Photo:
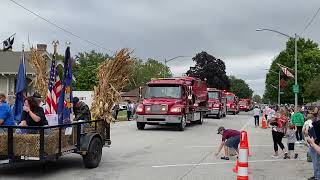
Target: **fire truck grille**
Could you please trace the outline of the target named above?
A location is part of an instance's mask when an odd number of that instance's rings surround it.
[[[162,108],[165,106],[161,105],[152,105],[151,108],[151,113],[167,113],[164,111],[162,111]],[[166,109],[168,108],[166,107],[165,107]]]

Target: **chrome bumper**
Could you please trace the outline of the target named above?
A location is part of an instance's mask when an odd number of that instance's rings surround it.
[[[180,123],[181,121],[182,116],[180,115],[137,115],[136,121],[139,122],[154,124],[168,124],[172,123],[172,124],[176,123]]]

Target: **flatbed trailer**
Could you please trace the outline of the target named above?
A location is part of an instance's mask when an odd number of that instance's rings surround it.
[[[86,168],[97,168],[101,160],[103,147],[111,145],[110,134],[110,124],[102,120],[93,120],[91,121],[85,121],[53,126],[0,126],[0,130],[4,131],[0,135],[0,164],[9,164],[26,161],[39,161],[44,162],[58,159],[62,156],[72,153],[80,154],[83,158],[83,162]],[[18,129],[23,130],[32,130],[36,134],[18,134],[14,131]],[[26,141],[23,143],[24,139],[31,138],[35,139],[34,144]],[[72,133],[67,136],[65,131],[72,129]]]

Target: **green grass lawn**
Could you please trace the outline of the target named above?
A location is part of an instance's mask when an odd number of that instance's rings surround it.
[[[123,110],[124,111],[119,111],[118,118],[119,121],[127,121],[127,111]]]

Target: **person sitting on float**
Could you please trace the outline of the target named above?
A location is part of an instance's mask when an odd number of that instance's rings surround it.
[[[47,118],[46,120],[45,114],[43,108],[39,106],[39,104],[35,98],[31,96],[27,98],[26,98],[24,102],[23,110],[21,118],[21,122],[20,122],[19,126],[43,126],[48,125]],[[31,130],[29,131],[25,131],[28,133],[38,133],[38,130]]]

